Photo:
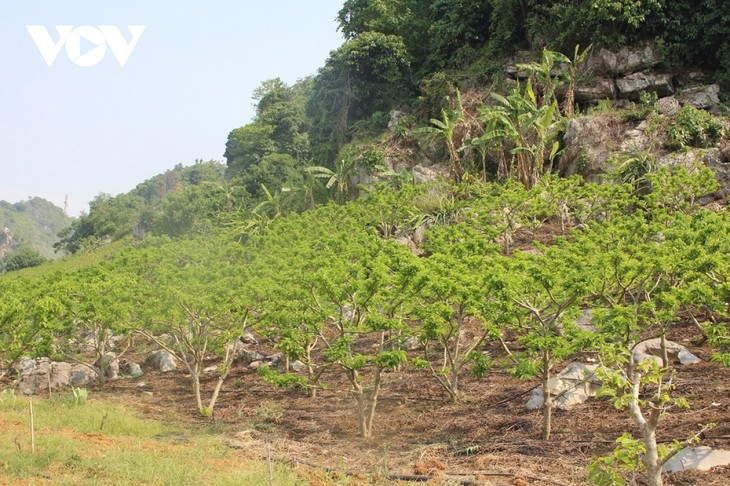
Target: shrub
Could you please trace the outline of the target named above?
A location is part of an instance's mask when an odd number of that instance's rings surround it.
[[[690,147],[704,148],[715,144],[723,137],[725,130],[723,124],[708,112],[695,108],[690,105],[685,105],[680,111],[678,115],[676,124],[669,130],[668,135],[667,146],[674,149]]]

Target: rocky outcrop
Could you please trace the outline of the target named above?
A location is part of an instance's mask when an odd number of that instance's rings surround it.
[[[104,370],[103,374],[107,380],[115,380],[119,379],[120,369],[120,363],[115,352],[107,352],[94,363],[95,367],[100,370]]]
[[[620,75],[633,73],[639,70],[653,67],[660,63],[660,58],[654,46],[647,44],[640,46],[625,46],[620,48],[616,51],[609,50],[605,48],[594,50],[587,60],[587,65],[595,75],[601,76],[614,77]]]
[[[642,92],[654,92],[660,97],[664,97],[673,94],[674,90],[672,78],[672,75],[668,73],[651,73],[638,72],[615,80],[619,98],[629,99],[634,101],[638,101]]]
[[[720,102],[719,97],[720,87],[716,84],[710,85],[703,85],[687,88],[677,95],[678,101],[683,105],[687,104],[699,109],[710,109],[717,106]]]
[[[619,120],[604,116],[598,115],[594,116],[584,116],[571,119],[568,124],[564,137],[565,149],[560,159],[559,171],[562,176],[570,176],[576,174],[583,175],[588,181],[596,181],[599,175],[604,173],[606,169],[606,162],[616,143],[616,139],[621,137],[624,127]]]
[[[89,385],[96,380],[97,375],[90,367],[80,364],[73,365],[65,362],[55,362],[47,358],[32,359],[24,358],[15,366],[20,375],[18,389],[24,394],[29,395],[47,393],[49,389],[53,390],[65,388],[72,386],[77,387]]]

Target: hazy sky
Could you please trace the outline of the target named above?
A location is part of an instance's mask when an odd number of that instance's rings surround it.
[[[0,0],[0,200],[15,202],[39,195],[62,207],[68,194],[70,215],[78,215],[98,193],[126,193],[138,183],[179,164],[190,165],[195,159],[222,160],[228,132],[249,122],[253,114],[252,92],[263,80],[279,77],[289,84],[316,72],[331,51],[343,42],[334,20],[344,0],[199,0]],[[146,27],[123,67],[116,56],[133,38],[129,25]],[[60,49],[50,68],[40,51],[45,49],[52,60],[54,44]],[[35,41],[26,27],[43,26]],[[124,39],[112,38],[116,26]],[[103,30],[97,26],[111,26],[112,34]],[[76,64],[95,64],[84,68]],[[56,31],[56,26],[70,26]]]

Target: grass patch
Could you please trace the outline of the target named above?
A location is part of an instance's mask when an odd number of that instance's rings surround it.
[[[222,436],[200,427],[182,427],[141,418],[133,410],[121,405],[91,400],[82,405],[77,405],[72,394],[62,395],[49,400],[34,399],[36,434],[36,453],[31,453],[29,428],[28,399],[5,393],[0,395],[0,480],[25,481],[30,484],[117,485],[171,485],[192,484],[227,485],[256,485],[267,484],[266,464],[241,457],[239,453],[223,445]],[[288,486],[305,485],[305,481],[297,477],[285,464],[274,464],[274,484]]]

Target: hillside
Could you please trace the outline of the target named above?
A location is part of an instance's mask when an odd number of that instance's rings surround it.
[[[72,224],[73,219],[64,214],[63,210],[46,200],[38,197],[34,197],[27,200],[12,204],[4,201],[0,201],[0,229],[7,228],[12,238],[12,243],[8,244],[7,238],[0,246],[5,249],[0,249],[0,259],[13,249],[12,248],[25,245],[33,248],[46,258],[55,258],[59,256],[54,250],[54,244],[59,240],[58,233]]]
[[[254,91],[255,119],[231,131],[224,145],[226,163],[197,161],[153,177],[126,194],[98,196],[88,211],[61,232],[58,246],[70,254],[58,261],[0,276],[0,370],[8,402],[23,394],[42,397],[86,387],[102,401],[123,398],[155,418],[200,422],[221,430],[230,449],[272,451],[275,462],[296,466],[299,479],[308,484],[391,484],[414,480],[433,484],[698,485],[724,485],[729,467],[669,473],[672,457],[700,444],[728,452],[730,412],[730,120],[727,115],[728,37],[718,34],[729,18],[715,2],[641,2],[346,0],[338,19],[345,40],[315,75],[290,85],[273,78]],[[72,470],[67,461],[53,460],[36,468],[32,478]],[[21,469],[8,473],[12,481],[26,479]]]

